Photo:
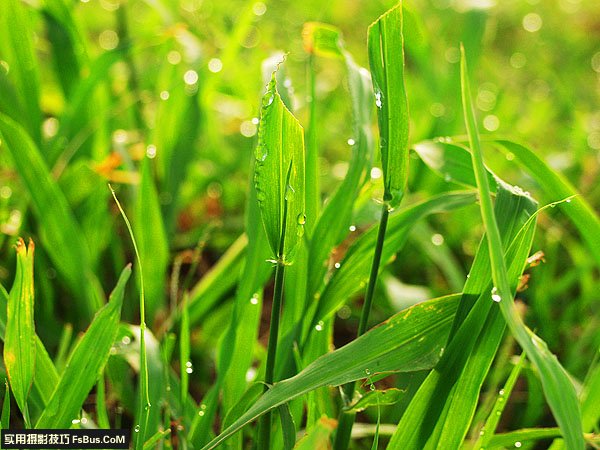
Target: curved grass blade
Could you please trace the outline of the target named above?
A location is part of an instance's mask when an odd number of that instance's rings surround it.
[[[397,207],[405,193],[408,176],[408,164],[409,158],[408,143],[409,125],[408,106],[404,78],[404,45],[402,11],[402,1],[388,11],[369,27],[368,34],[368,50],[379,125],[381,157],[383,169],[384,189],[384,202],[392,208]]]
[[[128,264],[122,272],[116,286],[110,296],[109,302],[97,313],[88,329],[73,350],[65,369],[54,392],[42,414],[35,425],[39,429],[50,428],[70,428],[73,419],[77,417],[90,391],[98,379],[109,357],[111,348],[117,335],[125,286],[131,274],[131,268]]]
[[[427,140],[415,144],[413,148],[424,163],[447,181],[451,181],[471,187],[476,187],[475,175],[472,167],[470,151],[462,145],[455,143],[442,142],[441,140]],[[496,176],[486,167],[489,186],[492,192],[496,192]]]
[[[83,300],[74,303],[82,320],[91,319],[96,310],[104,303],[104,296],[98,281],[92,270],[88,248],[79,225],[62,192],[50,175],[38,148],[20,125],[5,115],[0,114],[0,132],[5,140],[1,144],[7,148],[15,167],[28,191],[32,201],[34,214],[41,229],[43,240],[47,244],[45,248],[57,270],[65,280],[72,293]]]
[[[304,143],[303,129],[295,117],[285,106],[277,90],[276,73],[274,71],[263,99],[256,156],[255,183],[265,229],[272,251],[278,260],[291,262],[291,253],[298,243],[304,231],[305,218]],[[286,237],[280,250],[280,236]]]
[[[472,152],[472,159],[480,196],[481,215],[487,233],[493,279],[495,287],[492,293],[494,300],[498,302],[509,328],[517,341],[538,371],[547,401],[564,436],[568,448],[575,450],[585,448],[580,411],[574,387],[567,373],[547,347],[546,343],[524,325],[512,302],[513,297],[503,252],[498,225],[493,213],[491,197],[480,145],[476,121],[473,109],[464,48],[461,48],[461,82],[465,120]]]
[[[131,239],[138,264],[139,283],[140,287],[139,307],[140,315],[139,338],[140,345],[139,358],[140,365],[139,388],[139,396],[138,423],[134,426],[135,434],[134,445],[137,450],[142,450],[145,439],[151,407],[149,392],[149,377],[145,333],[146,329],[145,312],[145,288],[142,263],[136,240],[130,223],[112,187],[109,185],[111,192],[128,230]]]
[[[33,381],[36,349],[34,315],[34,295],[33,274],[34,252],[35,246],[30,239],[28,247],[23,240],[19,239],[16,246],[17,258],[17,268],[14,283],[9,295],[7,310],[7,318],[4,345],[4,362],[12,391],[18,406],[24,417],[26,426],[31,428],[31,421],[27,401]]]
[[[294,377],[276,383],[255,402],[251,407],[220,435],[203,448],[214,448],[250,422],[276,407],[313,390],[326,385],[337,386],[363,378],[372,374],[397,371],[413,371],[431,368],[438,360],[441,347],[445,343],[456,308],[459,296],[453,295],[421,303],[399,313],[345,346],[316,360]]]
[[[504,332],[505,324],[497,309],[493,309],[489,295],[492,285],[487,242],[484,238],[480,245],[463,290],[451,333],[451,340],[435,370],[429,373],[403,415],[390,443],[390,448],[415,449],[458,447],[466,434],[479,397],[479,393]],[[528,218],[536,204],[522,193],[516,194],[500,185],[495,214],[506,219],[501,222],[502,240],[508,247],[505,259],[511,261],[509,278],[516,284],[529,254],[533,235],[533,221]]]
[[[600,265],[600,229],[600,219],[598,215],[586,200],[578,194],[577,190],[565,177],[551,169],[544,161],[528,148],[518,143],[507,140],[495,140],[499,144],[514,155],[515,161],[524,167],[529,175],[533,177],[552,201],[569,197],[576,195],[568,204],[561,205],[561,209],[573,222],[583,237],[596,260],[597,264]]]

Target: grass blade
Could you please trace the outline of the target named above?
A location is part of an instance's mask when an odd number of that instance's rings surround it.
[[[484,238],[480,245],[463,290],[451,333],[451,339],[436,369],[430,373],[422,384],[406,410],[390,443],[391,448],[403,448],[414,449],[451,447],[460,445],[468,430],[471,418],[479,399],[479,392],[504,333],[505,322],[493,308],[488,296],[492,286],[487,242]],[[507,245],[506,258],[511,262],[509,278],[516,284],[529,254],[533,235],[533,222],[529,220],[529,214],[535,209],[535,203],[521,193],[516,194],[500,185],[494,213],[503,219],[500,226],[503,242]]]
[[[530,360],[538,370],[547,401],[564,435],[568,449],[581,449],[585,447],[579,407],[574,387],[567,373],[547,347],[546,343],[525,326],[514,307],[512,291],[504,258],[498,225],[494,216],[488,181],[486,175],[472,103],[465,56],[462,47],[461,70],[461,81],[465,119],[472,153],[472,159],[480,196],[481,215],[487,233],[493,279],[495,287],[492,293],[492,298],[499,303],[501,310],[512,333],[519,344],[527,354]]]
[[[306,219],[305,212],[304,138],[302,128],[297,120],[285,106],[277,89],[276,72],[273,73],[264,97],[259,128],[259,140],[256,153],[255,183],[265,229],[272,251],[278,260],[291,262],[291,253],[298,243],[303,233]],[[282,250],[280,248],[280,237],[285,234]]]
[[[5,393],[3,401],[2,411],[0,419],[0,427],[3,429],[9,429],[10,425],[10,390],[8,380],[5,380]]]
[[[384,202],[392,208],[397,207],[405,193],[408,176],[408,146],[409,123],[408,106],[404,78],[404,42],[403,31],[402,2],[399,2],[396,6],[388,11],[369,27],[368,34],[368,51],[379,124],[381,157],[383,169],[384,187]]]
[[[600,265],[600,229],[600,220],[598,215],[586,200],[578,194],[577,190],[565,177],[553,170],[531,150],[520,144],[507,140],[497,140],[496,142],[514,155],[515,160],[526,169],[528,174],[536,180],[547,196],[553,201],[575,196],[569,203],[562,205],[561,209],[573,222],[585,240],[598,265]]]
[[[36,349],[34,317],[34,295],[33,274],[34,252],[35,246],[30,239],[28,247],[23,240],[19,239],[16,246],[17,258],[17,269],[15,279],[9,296],[7,308],[7,318],[4,345],[4,362],[12,391],[18,406],[22,413],[27,427],[31,427],[31,421],[27,401],[33,381]]]
[[[399,371],[413,371],[431,368],[438,360],[441,347],[445,341],[457,304],[458,296],[454,295],[421,303],[399,313],[345,346],[316,360],[301,372],[293,377],[277,383],[270,389],[227,429],[207,445],[205,449],[214,448],[250,422],[276,407],[313,390],[326,385],[337,386],[363,378],[372,374]]]
[[[513,368],[503,388],[499,393],[492,409],[480,433],[477,441],[473,447],[474,449],[487,448],[490,440],[493,436],[500,420],[500,418],[514,387],[524,363],[526,354],[522,353],[517,364]]]
[[[151,325],[157,311],[165,306],[165,276],[169,262],[169,249],[157,191],[152,174],[152,160],[148,157],[143,158],[141,170],[141,179],[136,206],[135,233],[137,237],[141,263],[140,269],[145,275],[145,284],[144,288],[148,320]]]
[[[283,404],[278,407],[279,416],[280,416],[282,430],[283,436],[283,442],[284,450],[291,450],[294,448],[296,441],[296,426],[293,418],[288,404]]]
[[[105,301],[98,281],[92,270],[88,248],[79,225],[62,192],[51,176],[42,158],[42,153],[20,125],[4,115],[0,113],[0,132],[5,140],[1,143],[8,151],[19,174],[31,197],[34,214],[41,229],[43,239],[46,244],[44,247],[50,256],[57,270],[65,280],[72,293],[84,301],[73,302],[82,321],[90,320],[95,312]]]
[[[325,206],[322,214],[318,219],[314,232],[310,233],[311,238],[309,254],[307,297],[308,302],[313,302],[315,294],[322,284],[327,268],[327,260],[333,248],[347,235],[355,199],[358,195],[365,170],[369,163],[369,156],[372,152],[373,138],[371,130],[373,99],[370,76],[367,70],[357,65],[352,57],[343,45],[341,31],[328,25],[311,22],[304,25],[303,33],[305,48],[316,55],[341,58],[345,61],[352,106],[353,138],[352,153],[347,175]],[[309,216],[308,223],[312,220]],[[307,180],[309,175],[307,170]]]
[[[38,144],[41,142],[41,134],[40,89],[39,71],[32,37],[34,33],[32,27],[31,9],[19,0],[7,0],[0,3],[0,49],[4,59],[10,66],[10,79],[16,88],[17,94],[17,104],[10,108],[9,114],[16,109],[20,109],[19,121],[27,127],[27,131],[32,140]],[[17,120],[17,116],[12,118]]]
[[[72,422],[78,415],[90,391],[98,379],[109,357],[111,348],[117,335],[125,286],[131,274],[131,267],[127,266],[122,272],[115,288],[111,294],[109,301],[96,315],[90,326],[73,350],[65,369],[53,394],[42,414],[35,425],[39,429],[52,428],[69,428]]]
[[[150,412],[149,379],[145,332],[146,331],[145,310],[145,297],[143,269],[140,255],[131,225],[112,187],[109,185],[110,190],[127,227],[134,249],[138,264],[138,268],[140,291],[139,305],[140,315],[139,338],[140,347],[139,356],[140,367],[139,386],[139,405],[138,414],[139,422],[134,426],[135,434],[135,446],[136,450],[142,450],[143,448]]]

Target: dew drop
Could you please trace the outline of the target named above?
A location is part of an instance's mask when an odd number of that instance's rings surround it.
[[[355,140],[351,138],[350,137],[347,141],[348,145],[353,146],[355,145]]]
[[[306,215],[302,213],[297,216],[297,221],[298,225],[305,225],[306,221]]]
[[[201,410],[201,411],[198,412],[198,415],[201,417],[205,415],[205,412]]]
[[[258,294],[255,293],[252,297],[251,296],[250,303],[253,305],[257,305],[259,300],[258,299]]]
[[[447,172],[444,176],[444,180],[447,182],[450,182],[452,179],[451,175],[448,173]]]
[[[317,325],[315,326],[315,330],[319,332],[323,330],[324,324],[324,322],[323,321],[319,321]]]
[[[435,246],[439,246],[443,245],[444,241],[444,237],[440,234],[437,234],[437,233],[433,235],[432,234],[431,241]]]
[[[73,419],[72,422],[73,425],[78,424],[82,421],[79,419]]]
[[[375,391],[375,385],[373,384],[370,385],[370,390],[373,391]]]
[[[134,429],[135,432],[138,433],[139,433],[140,429],[140,426],[138,425],[136,425]]]
[[[571,203],[572,199],[571,198],[567,198],[569,199],[566,199],[566,203]]]
[[[523,444],[519,441],[516,441],[514,445],[516,448],[520,448],[522,445]]]
[[[335,268],[338,269],[342,266],[341,265],[339,262],[336,262],[334,265]]]
[[[382,96],[381,92],[377,91],[375,94],[375,101],[376,105],[378,108],[382,108]]]
[[[356,227],[355,225],[351,225],[349,228],[349,231],[352,232],[356,231]]]
[[[366,369],[365,370],[366,375],[370,375],[371,373],[371,372],[368,368]]]
[[[193,373],[193,368],[189,367],[187,368],[186,369],[186,373],[189,374]]]
[[[128,336],[124,336],[121,341],[123,345],[127,345],[130,344],[131,340],[132,339]]]
[[[499,303],[502,299],[499,293],[498,294],[498,289],[495,287],[494,286],[491,292],[491,296],[493,301]]]
[[[505,394],[504,388],[503,390],[502,388],[499,392],[499,395],[502,396]]]

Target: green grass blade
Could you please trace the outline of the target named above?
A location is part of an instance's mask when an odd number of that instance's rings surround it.
[[[408,106],[404,78],[404,44],[402,14],[402,1],[396,6],[388,11],[369,27],[368,34],[368,52],[377,109],[380,137],[380,144],[384,183],[384,202],[392,208],[397,207],[405,193],[408,176],[408,167],[409,155],[408,146],[409,123]]]
[[[283,436],[283,446],[284,450],[291,450],[294,448],[296,441],[296,426],[290,410],[289,404],[286,403],[278,407],[279,416],[280,416],[282,430]]]
[[[561,432],[559,428],[534,428],[532,429],[523,429],[507,433],[497,434],[491,438],[486,448],[495,449],[521,447],[517,443],[521,444],[542,439],[555,438],[560,436]]]
[[[64,93],[68,97],[77,83],[81,75],[81,71],[87,62],[87,51],[83,34],[73,14],[74,7],[64,0],[51,0],[44,2],[42,7],[48,30],[48,38],[52,46],[52,54],[57,75]]]
[[[436,369],[429,374],[406,410],[390,443],[390,448],[424,449],[458,446],[466,434],[479,397],[479,392],[504,333],[505,322],[493,308],[488,296],[492,286],[487,242],[484,238],[480,245],[463,290],[451,333],[451,339]],[[501,223],[502,241],[507,245],[506,258],[511,262],[509,278],[516,284],[529,254],[533,235],[533,222],[528,219],[536,204],[522,193],[515,194],[501,185],[495,207],[496,216],[504,219]]]
[[[413,148],[423,162],[435,172],[442,177],[448,182],[452,181],[470,187],[476,187],[475,174],[472,167],[470,151],[462,145],[455,143],[442,142],[441,140],[430,140],[416,143]],[[488,181],[491,191],[496,192],[496,185],[495,176],[490,170],[486,168]]]
[[[164,439],[170,435],[171,431],[171,429],[168,429],[164,430],[159,430],[144,443],[143,450],[151,450],[156,448],[158,443],[161,439]]]
[[[419,304],[397,314],[345,346],[316,360],[296,376],[274,384],[255,404],[220,435],[208,444],[205,449],[214,448],[237,431],[266,412],[299,396],[326,385],[337,386],[366,377],[372,374],[396,371],[413,371],[431,368],[438,360],[441,347],[445,341],[457,304],[458,296],[448,296]]]
[[[470,91],[464,49],[462,49],[461,68],[461,81],[465,119],[472,153],[473,164],[480,195],[480,203],[483,222],[487,233],[493,279],[495,288],[491,293],[495,301],[499,300],[499,306],[513,335],[538,370],[546,398],[557,422],[563,432],[568,449],[581,449],[585,447],[579,406],[573,385],[567,373],[547,347],[546,343],[525,326],[514,307],[512,291],[504,258],[498,225],[494,216],[489,186],[484,165]]]
[[[10,66],[9,78],[16,88],[18,105],[13,105],[21,110],[20,118],[32,140],[39,144],[41,140],[41,132],[40,89],[39,71],[33,41],[34,32],[32,25],[31,9],[19,0],[7,0],[0,3],[0,49],[3,58]],[[5,112],[11,114],[10,110]]]
[[[8,380],[5,380],[5,393],[3,401],[2,411],[0,419],[0,427],[3,429],[9,429],[10,425],[10,390]]]
[[[77,308],[82,321],[89,320],[104,301],[99,283],[92,271],[88,248],[79,225],[62,192],[50,175],[38,148],[20,125],[4,115],[0,114],[0,132],[4,139],[2,146],[7,149],[19,174],[31,197],[34,214],[39,224],[45,244],[44,248],[51,258],[57,270],[66,282],[72,293],[83,300],[74,302],[74,307]]]
[[[134,228],[140,254],[141,268],[145,276],[145,284],[144,288],[148,320],[151,325],[155,315],[160,309],[165,307],[165,291],[167,267],[169,263],[169,247],[157,192],[152,174],[152,159],[144,157],[141,169],[141,179],[136,206]]]
[[[496,142],[514,155],[514,160],[524,168],[534,178],[551,201],[555,201],[576,195],[568,204],[561,205],[561,209],[573,222],[583,237],[596,261],[600,265],[600,229],[600,219],[592,207],[582,196],[578,195],[577,189],[562,175],[553,170],[538,156],[531,150],[520,144],[507,140],[497,140]]]
[[[182,318],[180,324],[180,329],[179,342],[180,346],[179,350],[180,354],[180,378],[181,382],[180,387],[180,401],[183,408],[182,417],[186,417],[186,413],[185,409],[189,386],[189,374],[188,369],[191,369],[190,354],[190,326],[188,310],[188,300],[187,293],[185,293],[182,302]]]
[[[191,324],[199,323],[224,296],[233,289],[239,280],[236,274],[240,273],[243,266],[247,250],[248,242],[246,235],[241,235],[225,252],[221,257],[191,290],[189,297],[188,306],[190,321]],[[177,311],[177,317],[181,317],[181,311]],[[261,259],[264,263],[265,258]]]
[[[32,240],[27,247],[21,238],[16,244],[17,260],[17,269],[15,279],[9,296],[7,308],[7,318],[4,343],[4,362],[12,391],[18,406],[22,413],[27,427],[31,427],[31,421],[27,401],[33,381],[36,349],[34,315],[34,295],[33,274],[34,252],[35,247]]]
[[[137,243],[130,223],[112,187],[109,185],[111,192],[126,225],[131,239],[138,264],[139,284],[140,288],[139,307],[140,315],[139,338],[140,347],[139,356],[139,368],[140,372],[139,381],[139,394],[138,423],[134,426],[135,433],[135,437],[134,441],[136,450],[141,450],[145,441],[146,431],[148,424],[151,406],[149,394],[149,378],[145,331],[146,333],[145,306],[145,286],[143,272],[143,267]]]
[[[480,433],[477,441],[473,447],[474,449],[487,448],[490,440],[493,436],[496,430],[502,414],[506,406],[524,363],[525,359],[525,353],[522,353],[517,364],[513,368],[504,386],[498,394],[492,409]]]
[[[337,28],[323,24],[311,22],[304,25],[303,34],[306,48],[318,55],[341,58],[345,61],[352,106],[353,137],[354,143],[351,147],[352,154],[347,174],[338,188],[330,198],[316,224],[315,230],[310,234],[311,238],[309,254],[307,297],[308,301],[312,302],[315,294],[320,287],[327,270],[327,260],[333,248],[347,235],[351,220],[353,206],[360,189],[365,169],[369,163],[369,156],[372,152],[373,140],[371,128],[373,104],[373,97],[370,76],[367,70],[357,65],[352,57],[343,45],[341,33]],[[312,218],[307,218],[308,223]],[[309,175],[307,170],[307,181]]]
[[[256,159],[255,182],[264,225],[271,248],[276,258],[282,261],[291,261],[291,253],[298,243],[303,233],[305,221],[304,141],[303,130],[298,121],[285,106],[277,89],[276,72],[274,72],[264,95],[259,130],[259,141],[256,151]],[[283,252],[280,251],[280,238],[285,235]],[[281,228],[285,225],[286,229]]]
[[[96,315],[86,332],[73,350],[65,369],[53,394],[42,414],[36,424],[36,428],[70,428],[72,419],[76,419],[90,391],[98,379],[107,361],[118,330],[125,286],[131,274],[131,267],[127,266],[122,272],[115,288],[111,294],[109,301]]]

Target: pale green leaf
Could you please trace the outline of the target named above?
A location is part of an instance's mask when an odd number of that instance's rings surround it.
[[[264,95],[259,128],[259,140],[256,153],[255,183],[265,229],[272,251],[277,258],[289,262],[292,252],[302,236],[306,219],[304,208],[305,204],[304,171],[305,158],[303,129],[297,120],[285,106],[277,89],[275,71]]]

